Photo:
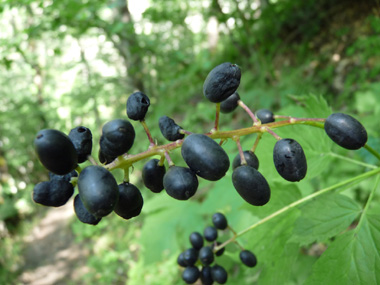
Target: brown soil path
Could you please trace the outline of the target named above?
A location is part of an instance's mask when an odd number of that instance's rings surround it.
[[[58,208],[52,208],[47,211],[46,215],[31,231],[25,240],[26,245],[24,253],[25,264],[22,273],[18,279],[21,284],[35,285],[70,284],[82,284],[79,280],[80,276],[88,271],[85,264],[88,253],[80,244],[74,242],[74,236],[69,225],[70,220],[73,219],[74,211],[73,212],[72,199],[65,205]]]

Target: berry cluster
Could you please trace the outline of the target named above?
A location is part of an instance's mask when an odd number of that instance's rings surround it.
[[[236,142],[238,152],[232,162],[232,183],[238,194],[248,203],[255,206],[262,206],[270,202],[271,190],[266,178],[259,172],[259,161],[255,152],[262,136],[267,132],[277,140],[273,150],[273,163],[279,175],[287,181],[294,182],[302,180],[307,175],[307,161],[302,147],[295,139],[279,137],[272,129],[297,124],[310,125],[323,128],[328,136],[337,144],[347,149],[358,149],[365,146],[368,138],[366,130],[360,122],[347,114],[337,113],[331,114],[327,119],[313,118],[297,118],[282,116],[275,116],[270,110],[262,109],[254,113],[244,104],[236,90],[240,84],[241,70],[236,64],[222,63],[211,70],[204,83],[203,90],[205,97],[216,105],[215,125],[211,131],[203,134],[190,132],[184,129],[168,116],[163,116],[159,119],[158,126],[162,134],[170,143],[159,145],[152,137],[145,120],[150,104],[149,96],[139,91],[131,94],[127,100],[126,113],[129,119],[140,123],[147,135],[150,144],[146,151],[134,155],[128,154],[135,141],[135,130],[131,122],[124,118],[112,120],[103,125],[99,143],[98,162],[91,156],[93,144],[91,131],[82,125],[71,130],[68,135],[54,129],[45,129],[38,132],[34,141],[35,150],[41,163],[50,173],[49,181],[41,182],[34,187],[33,200],[41,205],[57,207],[64,205],[74,194],[76,185],[79,190],[74,199],[74,211],[81,222],[94,225],[98,224],[102,218],[113,212],[126,220],[140,215],[144,202],[140,190],[129,181],[129,172],[136,162],[149,158],[142,170],[142,182],[152,193],[159,193],[165,190],[168,195],[178,200],[187,200],[196,194],[199,184],[198,179],[216,181],[223,178],[231,165],[228,155],[222,147],[224,141],[230,139]],[[177,263],[184,267],[183,278],[187,283],[194,283],[199,277],[204,284],[215,282],[222,284],[227,281],[227,272],[219,264],[212,265],[216,256],[223,254],[224,249],[216,240],[218,235],[217,230],[229,228],[225,217],[218,213],[213,216],[214,227],[207,227],[203,233],[204,239],[212,244],[205,247],[202,235],[198,233],[191,234],[190,239],[192,247],[181,254]],[[253,126],[246,128],[229,131],[219,131],[219,112],[228,113],[233,111],[239,106],[244,109],[253,120]],[[243,150],[240,141],[240,137],[254,133],[258,134],[251,149]],[[242,250],[240,254],[241,262],[250,267],[255,266],[256,258],[250,251]],[[170,156],[170,152],[181,147],[181,154],[186,166],[175,165]],[[117,168],[124,169],[124,180],[118,183],[110,171]],[[83,168],[78,165],[87,161],[92,164]],[[202,265],[201,270],[195,265],[198,259]]]
[[[213,284],[213,282],[220,284],[226,284],[228,277],[228,273],[224,268],[216,262],[216,258],[222,255],[225,250],[225,246],[220,249],[216,249],[216,247],[222,244],[217,240],[218,236],[218,230],[224,230],[229,229],[233,231],[229,225],[225,216],[221,213],[215,213],[212,217],[213,226],[207,226],[203,232],[203,236],[198,232],[191,233],[189,237],[191,247],[180,253],[177,259],[178,265],[184,268],[182,275],[182,279],[188,284],[194,284],[199,278],[202,284],[207,285]],[[241,248],[239,256],[242,263],[248,267],[252,267],[256,266],[257,262],[256,256],[251,251]],[[206,245],[204,244],[204,240],[209,243]]]

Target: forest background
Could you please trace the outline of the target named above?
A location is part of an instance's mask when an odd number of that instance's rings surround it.
[[[360,120],[367,129],[371,146],[380,152],[379,116],[380,112],[380,2],[376,0],[359,1],[351,0],[196,0],[188,1],[120,0],[108,1],[62,0],[58,1],[2,0],[0,6],[0,284],[26,283],[22,274],[38,270],[29,264],[27,254],[32,233],[51,210],[33,203],[31,196],[34,185],[48,179],[48,173],[39,163],[33,148],[34,135],[42,128],[55,128],[67,133],[76,126],[83,125],[91,129],[94,137],[93,155],[97,157],[98,145],[102,125],[113,118],[126,118],[125,107],[128,96],[138,89],[150,96],[151,104],[146,121],[154,137],[161,144],[165,143],[158,127],[158,117],[165,115],[173,118],[185,129],[194,132],[207,132],[212,128],[215,110],[202,94],[203,82],[210,70],[222,62],[237,63],[243,72],[238,91],[243,101],[254,110],[267,108],[280,115],[326,117],[333,111],[347,112]],[[272,164],[273,139],[269,138],[257,154],[263,165],[262,169],[271,185],[283,188],[282,193],[274,194],[273,207],[256,209],[246,205],[233,189],[229,172],[224,180],[214,183],[201,181],[200,194],[189,201],[175,201],[163,193],[155,195],[144,188],[140,179],[143,162],[136,163],[131,180],[141,188],[144,198],[144,207],[139,217],[126,221],[113,214],[95,227],[79,223],[72,210],[63,232],[51,239],[72,237],[82,261],[66,259],[77,272],[65,272],[73,284],[181,284],[180,270],[176,263],[178,253],[188,247],[188,235],[193,231],[202,231],[216,210],[225,213],[232,226],[240,231],[277,209],[314,191],[361,173],[364,169],[346,159],[377,163],[366,151],[347,151],[331,144],[321,130],[305,131],[304,127],[292,127],[278,132],[283,136],[298,138],[304,142],[306,154],[318,153],[321,159],[311,159],[306,182],[290,183],[279,179]],[[301,284],[321,273],[316,262],[329,244],[341,232],[316,238],[288,233],[295,221],[289,218],[277,223],[275,230],[270,231],[269,226],[241,238],[241,243],[258,254],[259,266],[253,270],[237,265],[235,245],[228,245],[226,254],[221,261],[229,271],[231,284]],[[249,126],[251,120],[241,109],[221,117],[221,128],[229,129]],[[350,188],[346,197],[358,205],[365,205],[368,182]],[[134,124],[137,134],[132,153],[144,151],[149,144],[141,126]],[[232,159],[237,153],[236,146],[230,142],[225,148]],[[272,234],[270,250],[262,244],[268,233]],[[173,152],[173,160],[181,164],[180,152]],[[247,138],[242,143],[247,149],[255,140]],[[376,209],[380,204],[380,196],[378,192],[373,201]],[[354,216],[347,228],[356,226],[358,216]],[[55,258],[44,261],[55,264]],[[291,247],[288,242],[293,235]]]

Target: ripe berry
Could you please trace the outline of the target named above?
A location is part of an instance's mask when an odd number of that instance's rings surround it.
[[[366,130],[362,124],[354,118],[349,115],[341,113],[333,113],[326,119],[324,127],[325,131],[330,138],[336,143],[340,146],[347,149],[354,150],[358,149],[364,146],[368,140],[368,136]]]
[[[232,181],[235,188],[241,197],[247,202],[252,205],[259,206],[265,205],[269,201],[270,197],[270,188],[266,180],[259,171],[252,167],[247,165],[243,165],[236,168],[233,172],[232,177]]]
[[[238,102],[240,99],[239,93],[235,91],[235,92],[226,99],[221,102],[220,107],[220,111],[223,113],[229,113],[233,111],[237,108],[238,104]]]
[[[243,152],[245,160],[246,160],[248,166],[250,166],[258,170],[259,166],[259,161],[257,157],[254,152],[250,151],[251,150],[247,150]],[[235,157],[232,164],[233,169],[237,168],[237,167],[242,165],[241,162],[241,158],[239,152]]]
[[[212,217],[212,221],[214,225],[217,229],[223,230],[227,228],[228,225],[226,217],[221,213],[214,213]]]
[[[161,192],[164,188],[163,183],[163,178],[166,172],[165,166],[163,165],[159,165],[159,160],[157,159],[150,159],[144,166],[142,170],[142,179],[145,186],[152,191],[152,192],[157,193]]]
[[[229,157],[221,146],[209,137],[203,134],[191,134],[185,138],[181,148],[181,153],[183,158],[188,166],[199,176],[203,178],[208,180],[215,181],[220,179],[224,176],[228,169],[230,165]]]
[[[180,131],[182,128],[178,125],[176,124],[174,120],[166,116],[162,116],[159,120],[159,127],[162,134],[167,140],[171,141],[175,141],[184,138],[184,134],[181,134]]]
[[[204,243],[204,242],[203,238],[201,234],[197,232],[194,232],[190,234],[189,238],[190,242],[194,249],[198,250],[202,248]]]
[[[186,266],[190,266],[194,265],[198,258],[198,252],[197,250],[193,248],[189,248],[183,252],[183,259]]]
[[[192,284],[196,282],[199,277],[200,273],[198,268],[194,266],[189,266],[187,267],[186,267],[182,274],[182,279],[188,284]]]
[[[76,215],[79,220],[83,223],[94,225],[97,225],[101,220],[101,218],[98,218],[94,216],[90,213],[88,211],[83,204],[83,203],[80,198],[79,194],[77,194],[74,199],[74,210]]]
[[[121,119],[116,119],[106,123],[102,129],[102,135],[100,139],[100,147],[101,151],[105,156],[114,157],[121,155],[127,152],[132,146],[134,142],[135,137],[135,133],[134,129],[132,125],[129,121]]]
[[[211,273],[212,279],[216,282],[220,284],[225,284],[227,281],[228,275],[225,269],[221,266],[216,264],[211,269]]]
[[[78,161],[78,156],[75,148],[68,136],[61,132],[57,130],[53,129],[43,129],[37,133],[34,142],[34,147],[40,161],[44,166],[48,170],[56,174],[63,175],[68,173],[75,169],[77,165]]]
[[[242,250],[239,255],[240,259],[241,259],[242,263],[249,267],[253,267],[256,266],[257,262],[256,256],[250,251],[248,250]]]
[[[177,259],[177,264],[182,267],[186,267],[187,265],[187,264],[184,258],[184,252],[181,252]]]
[[[146,114],[150,105],[150,101],[147,95],[139,91],[130,95],[127,101],[126,110],[128,118],[136,121],[141,120],[139,121],[144,120]]]
[[[134,185],[130,183],[123,183],[118,185],[119,193],[119,198],[117,203],[114,209],[114,212],[121,217],[125,219],[129,219],[135,217],[139,215],[143,206],[143,198],[138,188]]]
[[[225,251],[225,247],[222,248],[215,252],[216,257],[217,256],[219,256],[223,255],[224,251]],[[211,247],[213,250],[215,246],[218,246],[222,244],[221,242],[217,241],[213,243]]]
[[[203,87],[203,92],[205,96],[208,100],[212,102],[217,103],[221,102],[226,99],[235,92],[238,87],[240,83],[241,73],[240,69],[237,65],[226,62],[219,65],[212,69],[206,78]]]
[[[71,183],[63,179],[55,179],[39,183],[34,187],[33,194],[33,201],[42,205],[47,206],[59,207],[65,204],[70,199],[74,192],[74,188]]]
[[[211,271],[211,267],[209,266],[203,266],[201,271],[200,273],[200,277],[202,284],[203,285],[212,285],[214,281],[212,278]]]
[[[82,162],[86,161],[88,156],[91,155],[92,147],[92,135],[91,130],[83,126],[80,126],[75,128],[70,131],[69,135],[68,135],[74,146],[78,155],[78,163],[82,163]]]
[[[184,167],[176,166],[171,166],[168,170],[164,176],[163,183],[165,189],[168,195],[176,199],[181,200],[187,200],[195,194],[198,187],[198,180],[196,176],[193,171],[188,168]]]
[[[119,191],[117,183],[115,179],[111,173],[104,168],[100,166],[90,165],[83,169],[80,174],[78,180],[78,186],[80,198],[88,211],[93,215],[98,218],[104,217],[113,211],[118,201],[119,197]]]
[[[201,248],[199,252],[199,258],[203,265],[210,265],[214,260],[214,254],[210,246],[205,246]]]
[[[257,110],[255,114],[257,118],[261,121],[262,124],[270,123],[275,121],[274,115],[270,110],[266,109],[259,109],[261,110]]]
[[[217,230],[216,228],[212,226],[209,226],[204,229],[204,236],[207,241],[211,241],[211,242],[216,240],[218,236]]]
[[[273,153],[273,158],[276,169],[279,174],[285,179],[289,181],[294,182],[302,180],[306,176],[307,170],[307,164],[305,155],[303,150],[301,146],[298,142],[293,139],[282,139],[276,142]]]

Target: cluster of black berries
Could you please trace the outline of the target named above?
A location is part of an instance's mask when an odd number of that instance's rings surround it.
[[[125,166],[126,177],[122,183],[117,183],[114,177],[104,164],[117,163],[124,159],[123,155],[129,152],[135,142],[135,131],[133,126],[127,119],[116,119],[108,122],[103,126],[99,144],[98,158],[102,165],[97,164],[91,157],[92,145],[92,133],[88,128],[81,126],[72,129],[68,136],[60,131],[52,129],[45,129],[38,132],[34,142],[35,149],[40,161],[51,173],[49,181],[41,182],[34,187],[33,198],[35,202],[48,206],[60,206],[66,203],[74,193],[74,186],[78,185],[78,194],[74,200],[74,211],[82,222],[94,225],[113,211],[124,219],[129,219],[140,214],[143,204],[143,200],[140,190],[128,181],[128,173],[131,163]],[[221,145],[210,137],[212,132],[205,134],[190,133],[175,123],[174,119],[164,116],[159,119],[158,126],[163,136],[172,143],[160,146],[155,143],[145,122],[145,117],[151,102],[147,95],[139,91],[129,95],[126,106],[128,119],[141,122],[151,144],[148,151],[152,151],[152,155],[159,155],[161,159],[151,158],[142,168],[142,180],[144,185],[154,193],[158,193],[165,189],[167,194],[178,200],[187,200],[196,193],[198,186],[198,177],[215,182],[223,178],[230,167],[229,157]],[[253,150],[244,150],[240,149],[232,164],[232,182],[239,195],[249,204],[257,206],[265,205],[270,200],[271,192],[268,182],[258,170],[259,162]],[[219,104],[220,110],[225,113],[231,112],[239,105],[243,105],[237,90],[240,83],[241,72],[238,66],[227,62],[216,66],[208,75],[203,86],[204,95],[209,101]],[[277,172],[287,181],[299,181],[305,177],[307,170],[306,157],[300,144],[292,138],[277,139],[273,152],[273,159]],[[340,146],[350,149],[357,149],[365,145],[367,138],[366,131],[359,121],[348,115],[336,112],[327,118],[324,127],[329,137]],[[169,151],[179,145],[181,146],[181,155],[187,166],[177,166],[170,160]],[[275,121],[274,114],[265,108],[256,112],[256,117],[264,125]],[[78,165],[88,159],[94,164],[81,169]],[[164,163],[165,159],[170,167],[166,170]]]
[[[227,271],[221,265],[217,264],[215,257],[221,256],[224,253],[225,247],[215,251],[215,247],[221,245],[221,243],[217,241],[218,235],[218,230],[224,230],[228,228],[227,218],[221,213],[215,213],[212,217],[213,226],[208,226],[204,229],[203,236],[198,232],[191,233],[189,237],[191,247],[180,253],[177,259],[178,265],[184,268],[182,275],[182,279],[188,284],[193,284],[199,279],[203,285],[210,285],[215,282],[219,284],[226,284],[228,277]],[[256,256],[249,250],[241,250],[239,256],[243,264],[249,267],[253,267],[256,266],[257,262]],[[204,240],[209,243],[206,245],[204,244]]]

